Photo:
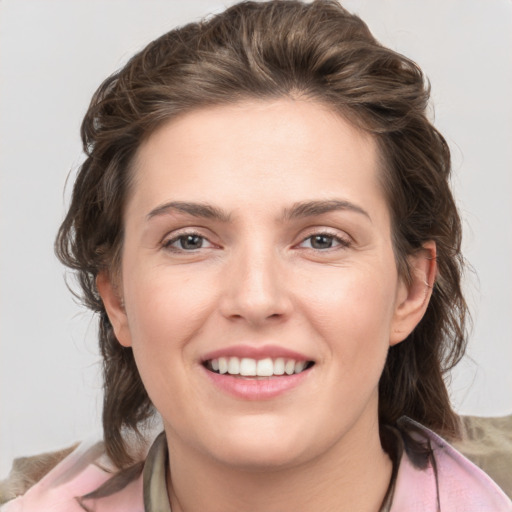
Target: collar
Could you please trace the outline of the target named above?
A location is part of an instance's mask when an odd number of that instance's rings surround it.
[[[164,432],[159,434],[151,447],[147,457],[143,472],[143,493],[145,512],[171,512],[170,504],[166,482],[166,474],[168,462],[168,458],[166,438]]]

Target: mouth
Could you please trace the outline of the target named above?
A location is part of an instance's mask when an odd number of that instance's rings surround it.
[[[252,379],[260,379],[294,375],[302,373],[308,370],[315,364],[314,361],[294,360],[296,359],[277,357],[279,358],[271,358],[255,359],[246,357],[242,358],[233,356],[229,357],[221,357],[205,360],[202,365],[209,371],[221,375],[228,375],[241,378]]]

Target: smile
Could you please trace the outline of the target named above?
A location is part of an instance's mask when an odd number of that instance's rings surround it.
[[[245,357],[241,358],[233,356],[229,357],[222,357],[206,360],[203,365],[212,372],[222,375],[226,374],[234,376],[249,377],[268,377],[299,374],[308,369],[314,364],[312,361],[304,361],[281,357],[257,359]]]
[[[200,366],[203,370],[203,374],[214,387],[220,391],[239,399],[254,401],[269,400],[292,391],[311,379],[316,362],[310,356],[282,346],[271,344],[262,343],[258,345],[240,344],[226,347],[204,354]]]

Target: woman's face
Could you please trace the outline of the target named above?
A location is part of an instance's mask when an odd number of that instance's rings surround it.
[[[348,443],[356,444],[377,428],[378,384],[389,345],[403,340],[423,314],[412,302],[414,295],[397,274],[391,238],[390,214],[379,181],[377,150],[374,140],[316,102],[283,99],[272,101],[250,101],[194,111],[161,127],[141,146],[134,165],[135,179],[127,204],[121,280],[114,285],[103,275],[97,281],[119,341],[133,350],[143,382],[164,423],[171,447],[239,467],[283,467],[304,462]],[[420,263],[418,272],[428,281],[430,270]]]

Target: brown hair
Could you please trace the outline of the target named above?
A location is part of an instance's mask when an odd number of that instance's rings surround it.
[[[206,105],[234,103],[246,98],[273,98],[299,95],[328,105],[355,125],[376,137],[383,163],[382,177],[392,217],[394,246],[399,272],[407,277],[406,256],[418,250],[425,241],[435,240],[439,273],[425,317],[406,341],[391,347],[381,380],[379,414],[381,424],[394,424],[404,414],[449,437],[457,435],[457,417],[451,408],[443,376],[464,354],[466,306],[461,290],[461,224],[449,186],[450,154],[446,142],[425,116],[430,91],[417,64],[377,43],[362,19],[345,11],[335,0],[318,0],[308,4],[292,0],[264,2],[242,2],[203,22],[174,29],[151,43],[97,89],[80,130],[87,158],[78,173],[69,210],[57,236],[56,250],[60,260],[76,271],[85,304],[100,316],[99,341],[104,363],[104,396],[103,423],[107,452],[120,467],[131,462],[123,436],[124,429],[138,431],[141,422],[152,416],[153,408],[137,371],[132,351],[117,342],[94,281],[100,271],[117,272],[123,240],[123,210],[130,183],[130,165],[139,146],[158,126],[177,115]]]

